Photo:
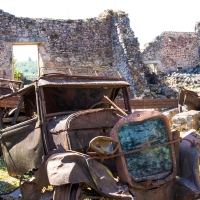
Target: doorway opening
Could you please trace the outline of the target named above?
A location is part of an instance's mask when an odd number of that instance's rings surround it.
[[[25,45],[23,43],[21,44],[13,44],[13,69],[14,79],[16,80],[20,80],[24,82],[24,84],[29,84],[33,81],[38,78],[38,67],[39,69],[38,62],[38,45],[34,44],[30,45],[31,44]]]
[[[157,63],[151,63],[147,65],[151,73],[153,73],[157,74]]]

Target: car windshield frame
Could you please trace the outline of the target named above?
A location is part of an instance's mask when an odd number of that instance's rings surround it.
[[[109,88],[113,91],[111,93],[109,97],[113,102],[117,94],[115,93],[118,93],[117,89],[122,89],[123,98],[125,106],[124,106],[130,113],[131,111],[129,99],[129,93],[127,87],[131,85],[125,81],[121,78],[111,78],[89,77],[69,77],[63,76],[57,77],[58,76],[53,76],[51,77],[43,77],[39,78],[38,83],[38,85],[40,89],[41,99],[42,99],[41,104],[42,111],[45,118],[54,116],[66,114],[70,114],[79,111],[77,110],[67,110],[60,112],[56,112],[48,113],[48,109],[46,107],[45,97],[45,93],[44,91],[46,87],[55,87],[60,88],[58,87],[73,88],[83,88],[81,89],[90,88],[104,88],[105,90]],[[88,107],[84,109],[82,110],[87,110],[88,108]]]
[[[73,87],[65,85],[66,86],[58,87],[54,87],[56,86],[50,87],[42,87],[40,88],[42,99],[42,105],[43,115],[45,118],[48,117],[66,114],[70,114],[78,111],[91,109],[93,105],[94,105],[100,102],[104,102],[104,103],[97,108],[105,108],[106,103],[108,105],[110,104],[105,102],[104,97],[104,95],[106,96],[113,101],[116,97],[121,89],[122,89],[122,98],[124,101],[124,107],[130,112],[131,112],[129,103],[128,98],[125,97],[128,95],[125,95],[127,90],[124,87],[122,88],[116,86],[114,87],[88,87]],[[53,95],[49,95],[52,97],[50,97],[45,94],[45,89],[50,89],[55,88],[58,92],[61,89],[65,89],[64,91],[68,89],[73,93],[73,89],[74,89],[75,93],[79,93],[77,92],[83,90],[82,94],[83,93],[90,93],[91,96],[93,90],[94,92],[96,88],[97,90],[95,91],[101,91],[99,95],[96,100],[90,102],[91,98],[91,97],[86,96],[86,100],[82,100],[82,104],[87,102],[86,101],[88,100],[87,104],[89,104],[87,106],[80,108],[76,108],[74,105],[74,109],[72,109],[59,110],[54,112],[50,112],[49,110],[53,110],[56,108],[51,108],[49,109],[47,105],[53,106],[48,102],[51,102]],[[59,99],[56,95],[55,94],[54,99]],[[81,95],[80,96],[78,95],[79,100],[81,101]],[[65,101],[61,98],[62,103],[61,104]],[[68,103],[73,102],[73,98],[72,100]],[[64,106],[63,105],[63,109],[66,107]],[[57,100],[58,104],[59,100]],[[55,107],[55,103],[54,101],[54,105]],[[105,90],[106,92],[102,91]],[[47,99],[50,98],[49,100]]]

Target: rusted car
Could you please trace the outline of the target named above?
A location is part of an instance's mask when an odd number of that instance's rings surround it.
[[[48,75],[40,78],[30,85],[13,94],[9,94],[0,98],[0,102],[14,95],[20,95],[20,101],[15,113],[11,120],[4,123],[1,117],[1,144],[9,175],[18,176],[28,172],[33,174],[32,178],[21,183],[21,192],[24,200],[45,200],[103,199],[147,200],[151,199],[174,200],[191,200],[198,197],[200,193],[199,170],[199,146],[200,138],[198,133],[194,131],[181,139],[178,131],[171,131],[167,118],[158,111],[139,111],[131,113],[128,88],[129,84],[121,78],[71,76],[59,75]],[[121,98],[124,102],[124,109],[119,108],[114,102],[116,98]],[[17,120],[23,116],[24,120]]]
[[[188,90],[184,88],[180,88],[179,93],[178,105],[179,111],[180,112],[192,110],[200,110],[200,96],[197,94],[198,93],[190,90]]]

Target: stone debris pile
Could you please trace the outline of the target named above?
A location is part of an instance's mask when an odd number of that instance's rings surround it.
[[[170,87],[174,89],[175,91],[179,91],[180,88],[183,87],[187,89],[191,90],[198,93],[200,92],[200,74],[188,73],[179,73],[175,72],[171,74],[169,74],[165,77],[166,83]]]

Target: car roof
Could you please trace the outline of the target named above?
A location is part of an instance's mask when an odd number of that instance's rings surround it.
[[[0,97],[0,101],[11,96],[14,96],[20,94],[22,95],[32,88],[36,87],[36,83],[39,87],[52,86],[57,86],[82,87],[90,87],[92,86],[97,87],[101,86],[104,87],[109,87],[109,86],[114,88],[119,87],[126,87],[131,85],[122,78],[110,77],[101,77],[77,76],[70,76],[62,74],[52,74],[54,75],[43,76],[39,78],[32,83],[17,91],[10,94],[4,95]]]
[[[38,80],[38,85],[39,87],[44,86],[57,86],[55,85],[62,86],[80,86],[84,87],[97,86],[116,86],[121,87],[130,86],[130,84],[125,81],[124,80],[123,78],[109,77],[95,77],[77,76],[43,76],[45,77],[40,77]]]

